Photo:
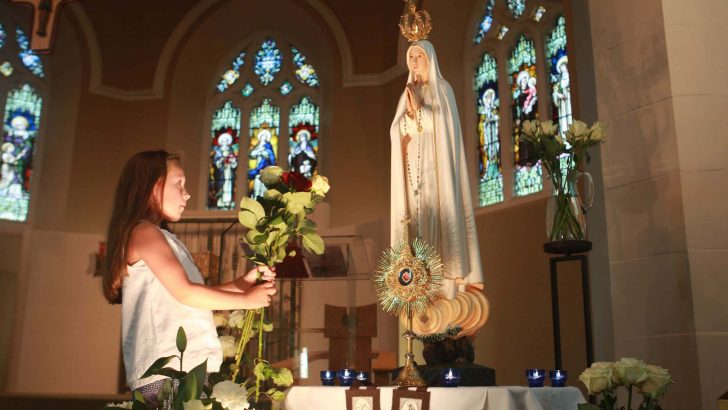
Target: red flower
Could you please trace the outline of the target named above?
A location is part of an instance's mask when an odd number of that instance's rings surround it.
[[[282,182],[293,190],[297,192],[305,192],[310,190],[311,186],[311,181],[304,176],[300,173],[291,171],[292,172],[284,172],[281,177]]]

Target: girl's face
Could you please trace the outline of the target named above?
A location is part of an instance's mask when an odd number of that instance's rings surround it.
[[[185,175],[183,170],[179,164],[175,162],[169,162],[167,168],[166,180],[162,192],[162,211],[164,219],[171,222],[179,221],[185,208],[190,195],[185,188]]]

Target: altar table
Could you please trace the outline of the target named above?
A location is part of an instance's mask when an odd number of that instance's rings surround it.
[[[586,402],[580,390],[575,387],[554,387],[531,388],[516,386],[504,386],[500,387],[459,387],[455,388],[435,387],[430,388],[430,410],[577,410],[577,404]],[[283,409],[292,410],[339,410],[346,409],[346,403],[345,392],[348,387],[331,386],[294,386],[287,391]],[[380,410],[391,410],[393,386],[380,387]]]

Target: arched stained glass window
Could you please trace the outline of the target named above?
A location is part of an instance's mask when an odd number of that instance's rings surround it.
[[[478,146],[479,178],[478,182],[479,192],[479,206],[484,206],[502,202],[504,198],[503,189],[503,178],[501,166],[499,131],[500,120],[497,64],[495,58],[486,52],[476,70],[474,85],[477,98],[478,122],[477,127],[479,142]]]
[[[29,48],[29,42],[23,30],[19,26],[16,29],[16,38],[19,50],[18,54],[21,61],[32,73],[39,77],[44,77],[44,71],[42,62],[39,56]]]
[[[221,108],[215,111],[212,121],[211,130],[211,142],[208,199],[207,204],[209,209],[236,209],[235,185],[239,152],[239,143],[241,112],[231,101],[226,101]]]
[[[222,76],[217,79],[215,90],[212,94],[211,135],[208,197],[207,206],[210,210],[234,210],[242,196],[256,197],[262,194],[264,187],[260,180],[260,171],[268,165],[278,165],[287,170],[297,170],[310,177],[316,174],[321,165],[319,154],[320,131],[319,126],[319,80],[317,72],[299,47],[269,37],[251,43],[221,65]],[[238,163],[243,164],[241,172],[236,172]],[[228,138],[232,141],[227,149]],[[230,158],[227,162],[220,158]]]
[[[272,82],[281,68],[281,54],[274,40],[268,39],[263,42],[255,57],[255,66],[254,71],[258,76],[262,85],[266,86]]]
[[[318,155],[319,113],[319,108],[307,97],[303,97],[299,103],[291,107],[289,118],[289,151],[288,162],[290,169],[298,172],[311,179],[317,173]]]
[[[502,1],[478,0],[492,19],[486,21],[490,31],[483,30],[483,19],[478,15],[473,16],[474,51],[469,59],[473,72],[474,106],[470,124],[475,124],[478,165],[479,207],[508,203],[512,200],[536,194],[544,195],[542,166],[521,138],[522,125],[525,120],[552,119],[561,131],[573,121],[571,85],[568,68],[566,20],[562,2],[558,0],[509,0]],[[542,80],[539,75],[548,77]]]
[[[0,171],[0,219],[15,221],[23,221],[27,219],[30,197],[30,183],[33,170],[33,156],[38,129],[40,123],[42,107],[42,98],[32,86],[26,83],[20,87],[9,91],[5,103],[3,126],[4,130],[1,151],[2,163]]]
[[[526,143],[521,138],[521,128],[524,121],[538,119],[538,101],[536,66],[536,53],[533,42],[527,39],[525,35],[521,35],[518,40],[508,60],[508,71],[512,95],[512,140],[514,153],[513,158],[515,168],[514,189],[514,196],[523,196],[542,191],[542,172],[540,164],[531,156]]]
[[[250,137],[248,169],[248,195],[252,197],[261,197],[265,191],[265,186],[260,180],[260,171],[265,167],[277,164],[278,150],[278,139],[280,131],[280,108],[272,104],[271,99],[264,99],[262,103],[251,110],[250,119]]]
[[[526,4],[526,0],[507,0],[507,6],[513,17],[517,19],[522,16],[525,10]]]
[[[493,21],[493,11],[495,0],[486,0],[485,13],[479,24],[477,33],[474,40],[475,44],[479,44],[483,39],[490,29],[492,25]]]
[[[232,61],[231,66],[228,70],[224,72],[217,86],[217,90],[221,92],[225,91],[228,87],[232,85],[236,82],[240,75],[240,70],[244,63],[245,52],[242,52]]]

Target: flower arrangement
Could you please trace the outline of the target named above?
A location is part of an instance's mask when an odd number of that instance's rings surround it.
[[[603,142],[607,128],[599,121],[588,127],[583,121],[575,121],[561,134],[553,121],[543,121],[529,120],[524,122],[522,129],[524,140],[529,146],[535,157],[539,159],[546,170],[552,183],[555,202],[555,209],[550,219],[548,232],[550,241],[565,240],[583,240],[585,236],[585,221],[582,212],[581,206],[573,203],[576,192],[575,186],[576,180],[579,174],[578,170],[584,160],[589,161],[587,148]]]
[[[592,404],[579,404],[579,410],[612,410],[616,408],[617,396],[616,389],[621,386],[627,389],[628,402],[625,410],[632,410],[632,393],[635,388],[644,398],[637,410],[657,410],[661,409],[658,402],[666,393],[669,386],[673,382],[668,371],[661,367],[649,364],[634,358],[623,358],[616,362],[595,362],[580,375],[579,379],[587,388],[589,395],[601,395],[601,399],[598,405]]]

